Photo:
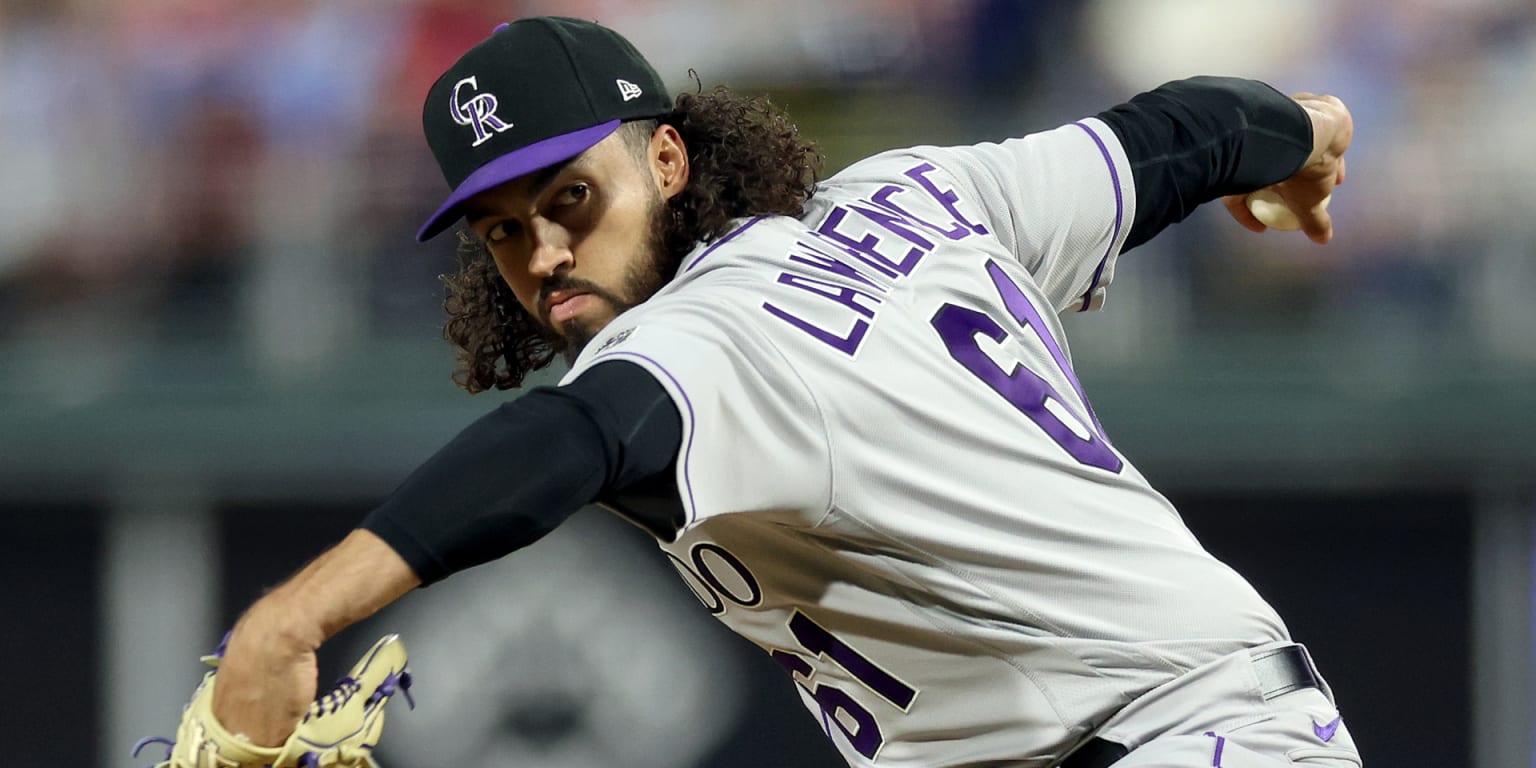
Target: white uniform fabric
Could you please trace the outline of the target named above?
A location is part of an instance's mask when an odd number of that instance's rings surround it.
[[[1057,313],[1099,307],[1134,215],[1134,186],[1124,153],[1108,126],[1091,119],[999,144],[895,151],[861,161],[820,185],[803,218],[755,218],[684,259],[676,278],[651,299],[614,320],[579,357],[566,380],[604,360],[627,360],[645,366],[672,395],[684,422],[676,477],[687,521],[663,549],[701,600],[720,620],[773,655],[798,684],[806,704],[853,766],[1047,766],[1146,691],[1249,646],[1289,639],[1280,618],[1243,579],[1202,550],[1171,506],[1109,443],[1076,382]]]
[[[1302,688],[1265,700],[1253,654],[1272,650],[1277,644],[1267,644],[1250,650],[1235,652],[1189,672],[1133,702],[1101,727],[1099,736],[1132,749],[1129,755],[1114,763],[1114,768],[1281,768],[1302,765],[1312,768],[1360,768],[1362,762],[1353,740],[1337,710],[1325,681],[1320,688]]]

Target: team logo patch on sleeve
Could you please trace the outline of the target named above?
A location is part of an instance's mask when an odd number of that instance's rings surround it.
[[[606,351],[626,341],[634,332],[635,328],[628,328],[618,333],[604,342],[598,349],[598,353]]]

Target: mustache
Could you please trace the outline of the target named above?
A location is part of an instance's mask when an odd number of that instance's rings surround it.
[[[618,296],[591,281],[562,274],[557,274],[543,281],[538,292],[536,308],[541,321],[546,326],[550,325],[547,303],[549,296],[558,291],[570,291],[590,294],[609,303],[612,307],[621,308],[628,306]]]
[[[578,291],[602,295],[607,293],[595,284],[589,281],[564,275],[554,275],[542,282],[537,297],[537,301],[540,306],[544,305],[550,295],[558,291]]]

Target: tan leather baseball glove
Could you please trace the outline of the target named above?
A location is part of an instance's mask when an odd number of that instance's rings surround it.
[[[135,756],[147,744],[164,744],[170,749],[168,759],[155,768],[378,768],[371,755],[383,729],[386,702],[397,692],[404,693],[409,703],[411,678],[407,666],[407,653],[397,634],[382,637],[332,689],[318,697],[283,746],[259,747],[241,735],[231,734],[218,722],[211,709],[220,653],[202,659],[216,668],[206,674],[184,711],[174,742],[161,738],[145,739],[133,748]]]

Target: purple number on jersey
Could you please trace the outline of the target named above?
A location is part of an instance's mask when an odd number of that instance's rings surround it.
[[[1024,293],[995,262],[988,261],[987,269],[1009,314],[1019,325],[1031,330],[1049,353],[1088,411],[1091,423],[1078,421],[1088,435],[1082,436],[1047,405],[1053,400],[1060,409],[1070,411],[1070,406],[1045,378],[1017,363],[1010,372],[1003,370],[982,350],[976,335],[981,333],[999,344],[1008,338],[1008,332],[992,317],[977,310],[946,303],[936,313],[931,322],[953,358],[1041,428],[1052,440],[1080,463],[1114,472],[1120,472],[1124,462],[1110,447],[1062,350],[1046,329],[1043,319]]]
[[[792,674],[802,686],[815,700],[823,713],[823,720],[830,737],[830,724],[835,724],[841,730],[858,753],[873,760],[884,743],[884,738],[872,713],[841,689],[831,685],[808,682],[815,671],[806,660],[797,654],[774,649],[771,654],[775,661]]]
[[[909,709],[918,692],[883,669],[796,609],[787,625],[804,650],[818,658],[825,657],[845,670],[865,687],[903,712]],[[836,724],[856,751],[873,760],[885,741],[873,714],[845,691],[835,686],[813,683],[814,667],[799,654],[775,649],[770,655],[797,680],[815,700],[823,712],[825,721]]]
[[[911,705],[917,694],[916,690],[907,685],[843,642],[813,620],[796,610],[788,624],[789,628],[803,648],[819,657],[825,656],[848,672],[865,686],[899,709],[906,711]]]

